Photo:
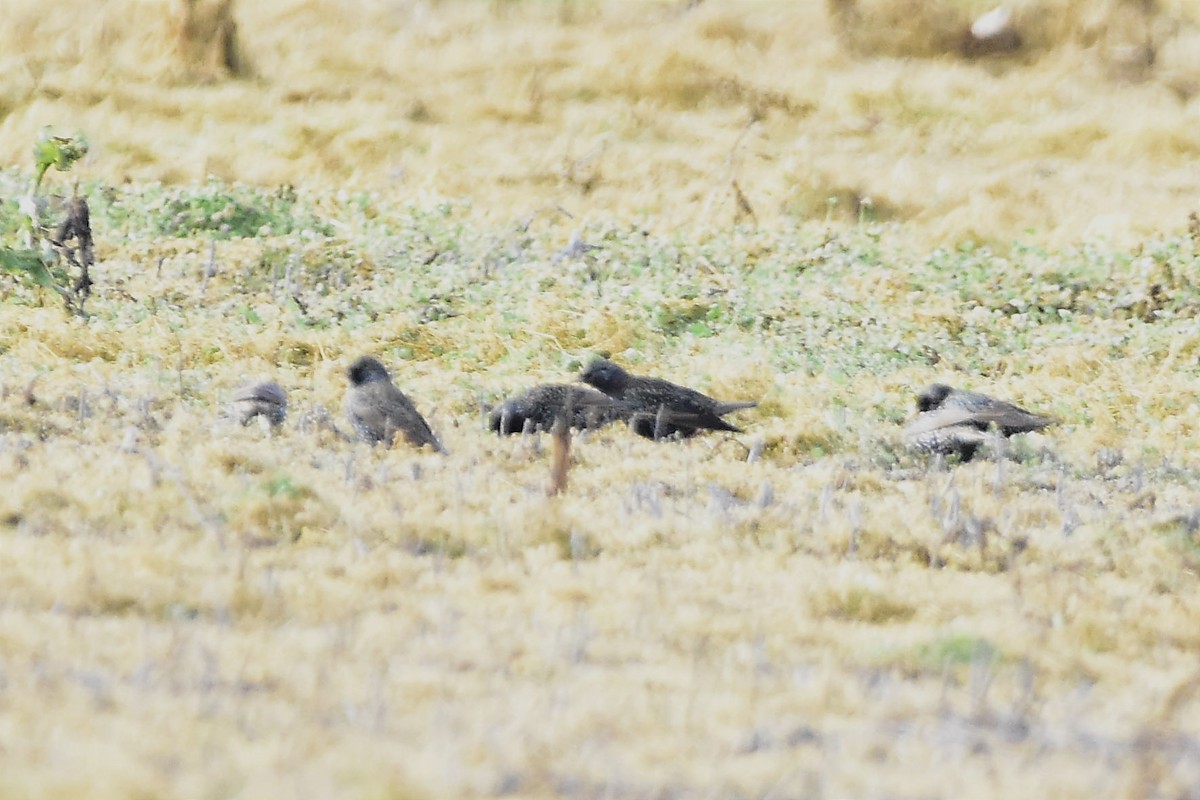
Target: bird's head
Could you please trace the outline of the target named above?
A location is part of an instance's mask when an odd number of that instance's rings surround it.
[[[354,361],[347,370],[347,375],[352,386],[359,386],[373,382],[390,380],[387,370],[379,360],[371,356],[362,356]]]
[[[253,387],[253,398],[269,403],[280,406],[286,406],[287,400],[286,394],[282,387],[275,381],[266,381],[258,384]]]
[[[626,371],[616,364],[606,359],[598,358],[590,363],[580,376],[580,380],[607,394],[622,391],[627,383],[629,375]]]
[[[942,405],[953,390],[949,385],[940,384],[933,384],[921,391],[917,396],[917,404],[919,412],[927,412],[932,411],[938,408]]]

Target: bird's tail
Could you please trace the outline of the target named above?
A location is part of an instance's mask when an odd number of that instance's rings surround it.
[[[755,401],[739,401],[735,402],[723,402],[719,403],[716,409],[717,415],[724,415],[735,411],[757,407],[758,403]]]

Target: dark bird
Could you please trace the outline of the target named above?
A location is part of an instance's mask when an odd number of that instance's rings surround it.
[[[247,425],[256,417],[262,416],[274,427],[281,425],[287,415],[287,395],[279,384],[274,381],[263,381],[244,384],[236,390],[230,402],[231,410],[242,425]]]
[[[964,463],[974,457],[979,446],[988,440],[988,433],[993,427],[1004,437],[1044,429],[1057,420],[1030,412],[1014,404],[979,393],[955,389],[944,384],[933,384],[917,395],[918,414],[904,430],[905,443],[910,449],[929,453],[958,454]]]
[[[694,390],[657,378],[634,376],[616,364],[606,359],[594,359],[579,378],[625,406],[635,433],[648,438],[659,439],[677,435],[683,439],[706,429],[733,432],[742,431],[720,418],[733,411],[756,407],[756,402],[721,402]]]
[[[627,416],[621,405],[603,393],[584,387],[559,384],[544,384],[507,399],[493,408],[490,415],[490,429],[502,435],[523,432],[528,426],[531,431],[550,432],[558,415],[567,415],[569,427],[580,429],[597,428]]]
[[[361,356],[348,368],[347,374],[351,384],[344,401],[344,410],[351,425],[360,438],[372,444],[381,442],[390,447],[398,433],[402,433],[409,444],[418,447],[429,444],[436,452],[445,452],[427,423],[407,396],[393,384],[387,370],[379,360],[370,356]]]

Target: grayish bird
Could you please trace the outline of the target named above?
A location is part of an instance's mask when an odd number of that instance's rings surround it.
[[[543,384],[507,399],[493,408],[490,414],[490,429],[502,435],[523,432],[526,428],[538,432],[549,432],[559,414],[567,416],[569,427],[580,429],[597,428],[628,416],[623,407],[603,393],[584,387],[559,384]]]
[[[989,431],[994,430],[1006,438],[1016,434],[1040,430],[1056,423],[1054,419],[1028,411],[1014,404],[979,393],[956,389],[944,384],[933,384],[919,393],[917,398],[918,414],[904,429],[905,446],[918,452],[956,454],[965,462],[971,460],[980,446],[988,440]]]
[[[243,384],[235,392],[230,402],[231,412],[242,425],[247,425],[256,417],[263,417],[274,427],[278,427],[286,419],[287,409],[287,394],[276,381],[261,381]]]
[[[402,434],[407,442],[416,447],[428,445],[438,452],[446,452],[425,420],[407,396],[393,384],[387,370],[379,360],[370,356],[361,356],[346,370],[351,386],[345,395],[344,410],[351,425],[360,438],[372,444],[381,443],[391,447],[397,434]]]
[[[636,433],[647,438],[660,439],[675,436],[687,438],[705,429],[734,432],[742,431],[720,418],[725,414],[758,406],[755,401],[722,402],[694,390],[658,378],[634,376],[608,359],[599,358],[592,361],[580,376],[581,380],[626,406],[630,415],[630,423]]]

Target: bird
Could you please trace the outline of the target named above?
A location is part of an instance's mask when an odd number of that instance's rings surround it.
[[[918,452],[956,454],[965,462],[972,459],[980,445],[988,440],[988,433],[993,427],[1006,438],[1016,434],[1041,430],[1055,423],[1053,418],[1033,413],[1014,404],[979,393],[956,389],[945,384],[936,383],[922,390],[917,397],[918,415],[904,428],[904,439],[909,448]]]
[[[722,402],[694,390],[659,378],[635,376],[608,359],[598,358],[590,363],[580,376],[581,380],[626,406],[631,426],[638,435],[656,440],[676,436],[685,439],[705,429],[741,433],[740,429],[721,419],[726,413],[758,406],[755,401]]]
[[[502,435],[523,432],[526,428],[538,432],[549,432],[560,414],[567,416],[569,427],[581,429],[597,428],[627,416],[624,406],[598,391],[585,387],[562,384],[542,384],[507,399],[494,407],[490,414],[489,429]]]
[[[379,360],[371,356],[361,356],[353,362],[346,372],[351,385],[345,396],[343,407],[350,424],[360,438],[372,444],[381,443],[391,447],[398,432],[402,434],[407,442],[416,447],[428,445],[436,452],[445,453],[444,449],[424,419],[408,397],[394,385],[387,370]]]
[[[230,402],[230,407],[233,414],[243,426],[248,424],[256,417],[261,417],[268,421],[273,428],[282,424],[287,415],[287,394],[276,381],[246,382],[236,390]]]

